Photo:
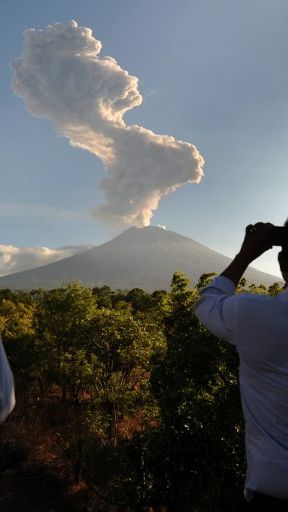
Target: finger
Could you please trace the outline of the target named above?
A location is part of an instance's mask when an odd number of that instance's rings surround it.
[[[248,237],[246,236],[250,237],[255,235],[253,234],[255,234],[257,230],[255,226],[256,225],[251,224],[246,227],[246,232],[245,236]]]
[[[254,225],[250,224],[246,227],[246,234],[251,233],[254,229]]]
[[[254,230],[256,230],[265,233],[269,234],[272,230],[274,226],[272,225],[274,224],[268,223],[259,222],[254,225]]]

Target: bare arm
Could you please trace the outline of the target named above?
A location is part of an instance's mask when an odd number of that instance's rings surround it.
[[[239,253],[235,257],[229,266],[222,272],[221,276],[225,277],[232,281],[236,287],[240,279],[251,262],[272,247],[270,240],[270,235],[273,228],[273,225],[269,223],[258,223],[256,224],[247,226],[244,240]]]

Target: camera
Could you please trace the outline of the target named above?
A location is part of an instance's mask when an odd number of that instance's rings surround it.
[[[280,227],[274,226],[272,230],[272,232],[270,236],[271,244],[274,246],[283,246],[287,245],[288,247],[288,225],[283,226],[285,227]]]

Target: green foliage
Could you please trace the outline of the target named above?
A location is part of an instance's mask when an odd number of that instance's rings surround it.
[[[122,418],[126,415],[135,415],[138,409],[142,410],[144,406],[144,399],[147,394],[147,389],[152,357],[156,350],[164,344],[163,335],[150,329],[148,333],[143,324],[135,319],[126,312],[114,310],[99,313],[87,324],[86,339],[87,348],[90,354],[90,363],[93,367],[93,372],[90,387],[98,405],[106,416],[106,428],[107,434],[110,439]]]
[[[279,294],[282,290],[283,292],[283,286],[278,283],[275,283],[269,287],[268,290],[268,294],[273,296]]]
[[[77,328],[82,326],[92,318],[97,308],[95,299],[91,290],[81,285],[76,281],[60,288],[44,292],[38,304],[38,314],[37,319],[39,331],[45,333],[50,336],[58,339],[67,338],[72,334],[77,331]]]
[[[201,275],[199,280],[197,284],[197,288],[200,289],[201,289],[207,286],[213,279],[216,275],[215,273],[205,273]],[[243,277],[244,281],[246,280]]]
[[[211,281],[213,274],[204,274],[193,289],[184,273],[176,272],[172,279],[170,292],[159,290],[150,294],[138,288],[127,291],[113,291],[107,286],[91,290],[76,282],[51,291],[35,290],[30,293],[0,290],[0,328],[14,372],[21,402],[21,422],[25,421],[26,410],[31,414],[39,399],[53,407],[62,403],[69,418],[59,440],[64,456],[73,467],[76,481],[83,479],[105,500],[123,512],[147,511],[150,506],[155,511],[165,506],[168,511],[212,512],[229,510],[229,503],[241,489],[245,470],[243,436],[243,424],[238,387],[238,361],[236,353],[232,347],[213,337],[199,322],[193,312],[201,288]],[[269,288],[254,285],[247,288],[247,281],[241,280],[237,293],[247,292],[276,294],[281,290],[276,284]]]
[[[215,504],[220,503],[224,488],[226,495],[233,491],[228,484],[228,479],[234,483],[234,492],[242,481],[244,464],[242,440],[243,429],[237,383],[237,358],[232,348],[213,338],[199,323],[192,310],[197,299],[197,291],[189,289],[189,280],[182,274],[177,273],[172,278],[171,289],[172,309],[165,322],[167,343],[167,352],[158,359],[153,368],[151,379],[152,390],[160,405],[162,434],[161,438],[163,465],[158,462],[158,486],[163,490],[165,502],[171,510],[184,511],[188,510],[215,511]]]
[[[86,358],[85,340],[83,338],[83,331],[86,325],[96,313],[97,309],[96,302],[91,290],[75,282],[61,288],[44,292],[39,300],[36,318],[36,347],[41,355],[42,363],[42,375],[49,386],[56,384],[60,386],[63,400],[68,395],[76,399],[82,387],[82,382],[91,371]]]
[[[99,308],[107,308],[111,309],[113,306],[112,298],[113,300],[114,293],[109,286],[104,286],[100,288],[98,287],[94,287],[92,291],[93,295],[96,297],[97,303]]]
[[[16,304],[11,300],[7,299],[2,299],[0,306],[0,333],[3,339],[6,340],[18,339],[24,336],[31,336],[34,334],[34,330],[33,326],[35,309],[33,305],[28,304],[24,304],[20,302]]]
[[[134,288],[127,293],[125,300],[131,304],[133,313],[135,313],[139,311],[147,311],[152,307],[153,299],[150,294],[141,289],[137,288]]]

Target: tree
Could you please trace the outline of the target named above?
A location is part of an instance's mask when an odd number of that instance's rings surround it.
[[[207,286],[213,279],[216,275],[215,273],[203,273],[200,277],[198,282],[197,284],[197,288],[200,289],[201,289]]]
[[[135,319],[127,312],[121,311],[106,310],[98,313],[89,323],[85,332],[87,351],[89,355],[89,362],[93,367],[90,389],[95,403],[105,417],[105,428],[102,427],[102,433],[106,432],[108,441],[116,434],[120,423],[125,417],[137,415],[138,410],[144,410],[148,391],[149,376],[152,364],[152,357],[155,351],[164,345],[163,335],[157,331],[152,329],[147,330],[144,324]]]
[[[34,325],[33,327],[35,309],[34,305],[29,304],[17,303],[12,302],[10,299],[2,299],[0,306],[0,334],[4,340],[13,340],[28,336],[32,336],[34,333]]]
[[[76,400],[82,388],[81,383],[86,373],[91,371],[87,365],[86,357],[85,342],[83,338],[83,331],[86,325],[96,313],[97,307],[92,291],[76,282],[74,282],[60,288],[44,292],[39,302],[38,310],[36,318],[37,332],[37,348],[41,352],[43,365],[42,372],[43,378],[49,380],[50,385],[56,384],[60,387],[63,399],[69,397]]]
[[[134,446],[131,438],[135,430],[141,431],[154,421],[158,411],[149,389],[149,377],[153,362],[152,355],[163,346],[163,335],[157,330],[153,331],[151,327],[147,330],[145,325],[132,317],[130,313],[124,310],[102,310],[87,324],[85,335],[88,361],[92,368],[90,379],[86,380],[87,390],[90,398],[86,412],[86,436],[81,439],[82,467],[87,481],[93,486],[104,488],[103,493],[119,501],[125,498],[127,504],[131,502],[131,494],[136,499],[133,486],[139,484],[139,477],[142,473],[141,465],[137,467],[137,461],[141,459],[138,448]],[[138,460],[132,460],[136,448]],[[137,483],[133,480],[131,472],[137,476]],[[124,464],[126,477],[124,478]]]
[[[99,308],[107,308],[111,309],[113,306],[112,300],[115,293],[109,286],[106,285],[102,287],[94,287],[92,290],[93,295],[96,297],[97,303]]]
[[[165,504],[172,509],[180,512],[188,510],[214,512],[216,508],[215,503],[220,503],[224,487],[228,495],[235,483],[239,484],[243,472],[244,458],[243,458],[241,409],[237,384],[237,357],[233,349],[216,339],[205,330],[193,313],[193,309],[198,296],[198,290],[190,290],[189,281],[185,275],[176,272],[173,277],[171,285],[171,311],[165,320],[165,329],[167,340],[167,352],[162,354],[155,363],[151,377],[151,384],[154,395],[158,401],[161,413],[161,427],[158,433],[156,448],[154,443],[156,474],[155,484]],[[162,449],[156,449],[160,442]],[[157,452],[162,461],[157,460]]]
[[[186,275],[178,272],[173,275],[170,292],[159,290],[150,294],[140,289],[113,292],[107,287],[88,289],[76,282],[51,291],[36,290],[27,295],[5,292],[0,303],[0,323],[20,393],[21,423],[28,413],[34,418],[36,404],[48,405],[45,417],[63,409],[66,423],[59,427],[62,454],[73,468],[77,479],[83,478],[110,503],[117,505],[120,510],[139,511],[154,507],[155,512],[166,506],[171,510],[200,512],[225,511],[225,499],[243,484],[244,468],[243,427],[237,381],[238,358],[233,348],[214,338],[199,322],[193,312],[201,288],[209,283],[212,274],[204,274],[196,287],[192,289]]]
[[[131,304],[133,313],[142,312],[144,312],[148,310],[152,307],[153,300],[150,294],[143,290],[139,288],[134,288],[130,290],[129,290],[125,298],[126,301]]]
[[[276,282],[268,288],[268,294],[273,296],[279,294],[282,290],[283,292],[283,285],[279,283]]]

